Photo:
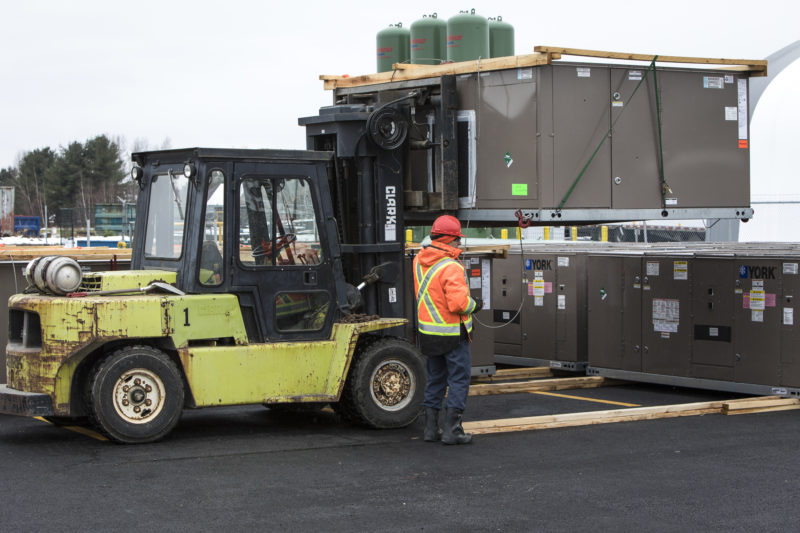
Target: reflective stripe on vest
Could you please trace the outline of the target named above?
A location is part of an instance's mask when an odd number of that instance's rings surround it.
[[[441,317],[428,292],[428,288],[436,274],[445,266],[450,263],[460,264],[456,261],[448,257],[444,257],[432,265],[428,270],[423,277],[421,265],[417,261],[416,270],[417,280],[419,280],[419,288],[417,293],[418,307],[423,304],[434,322],[423,321],[419,316],[419,309],[417,310],[418,320],[418,328],[421,333],[432,335],[440,335],[451,336],[460,335],[460,327],[462,322],[468,331],[471,331],[472,325],[472,317],[468,315],[466,319],[462,318],[460,322],[456,324],[448,324]],[[469,307],[475,308],[471,300]]]

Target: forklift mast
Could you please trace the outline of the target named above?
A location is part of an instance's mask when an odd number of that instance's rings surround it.
[[[317,116],[299,118],[299,124],[306,127],[307,150],[333,152],[329,174],[331,198],[339,236],[346,279],[360,279],[377,265],[387,262],[398,264],[403,272],[405,229],[410,224],[429,224],[440,214],[457,212],[458,206],[458,147],[456,133],[457,106],[454,76],[443,76],[440,82],[409,89],[385,90],[347,98],[332,106],[322,108]],[[379,283],[366,287],[362,296],[365,313],[388,317],[404,317],[407,292],[402,282],[412,279],[405,271],[394,284]],[[411,159],[424,162],[421,173],[411,163]],[[419,180],[426,182],[426,192],[415,190]]]

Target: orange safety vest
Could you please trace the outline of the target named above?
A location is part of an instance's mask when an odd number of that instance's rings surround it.
[[[432,246],[424,248],[414,259],[414,277],[417,305],[418,331],[425,335],[445,337],[456,337],[460,335],[460,327],[462,322],[468,334],[472,329],[472,319],[471,314],[477,308],[477,304],[470,296],[464,273],[464,266],[453,258],[458,256],[460,250],[444,245],[449,251]]]

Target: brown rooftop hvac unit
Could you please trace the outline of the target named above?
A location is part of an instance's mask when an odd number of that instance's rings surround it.
[[[765,74],[766,61],[662,57],[560,50],[569,53],[646,61],[626,64],[552,61],[562,56],[553,49],[542,48],[542,53],[437,66],[397,65],[395,71],[351,78],[323,77],[337,104],[362,105],[368,110],[391,104],[408,116],[410,145],[406,159],[406,208],[413,210],[461,209],[465,218],[487,223],[519,219],[524,224],[655,219],[718,218],[750,218],[748,77]]]

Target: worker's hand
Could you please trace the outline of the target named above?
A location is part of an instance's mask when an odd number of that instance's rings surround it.
[[[483,300],[478,297],[473,298],[476,304],[476,309],[471,313],[474,314],[480,311],[483,307]]]

